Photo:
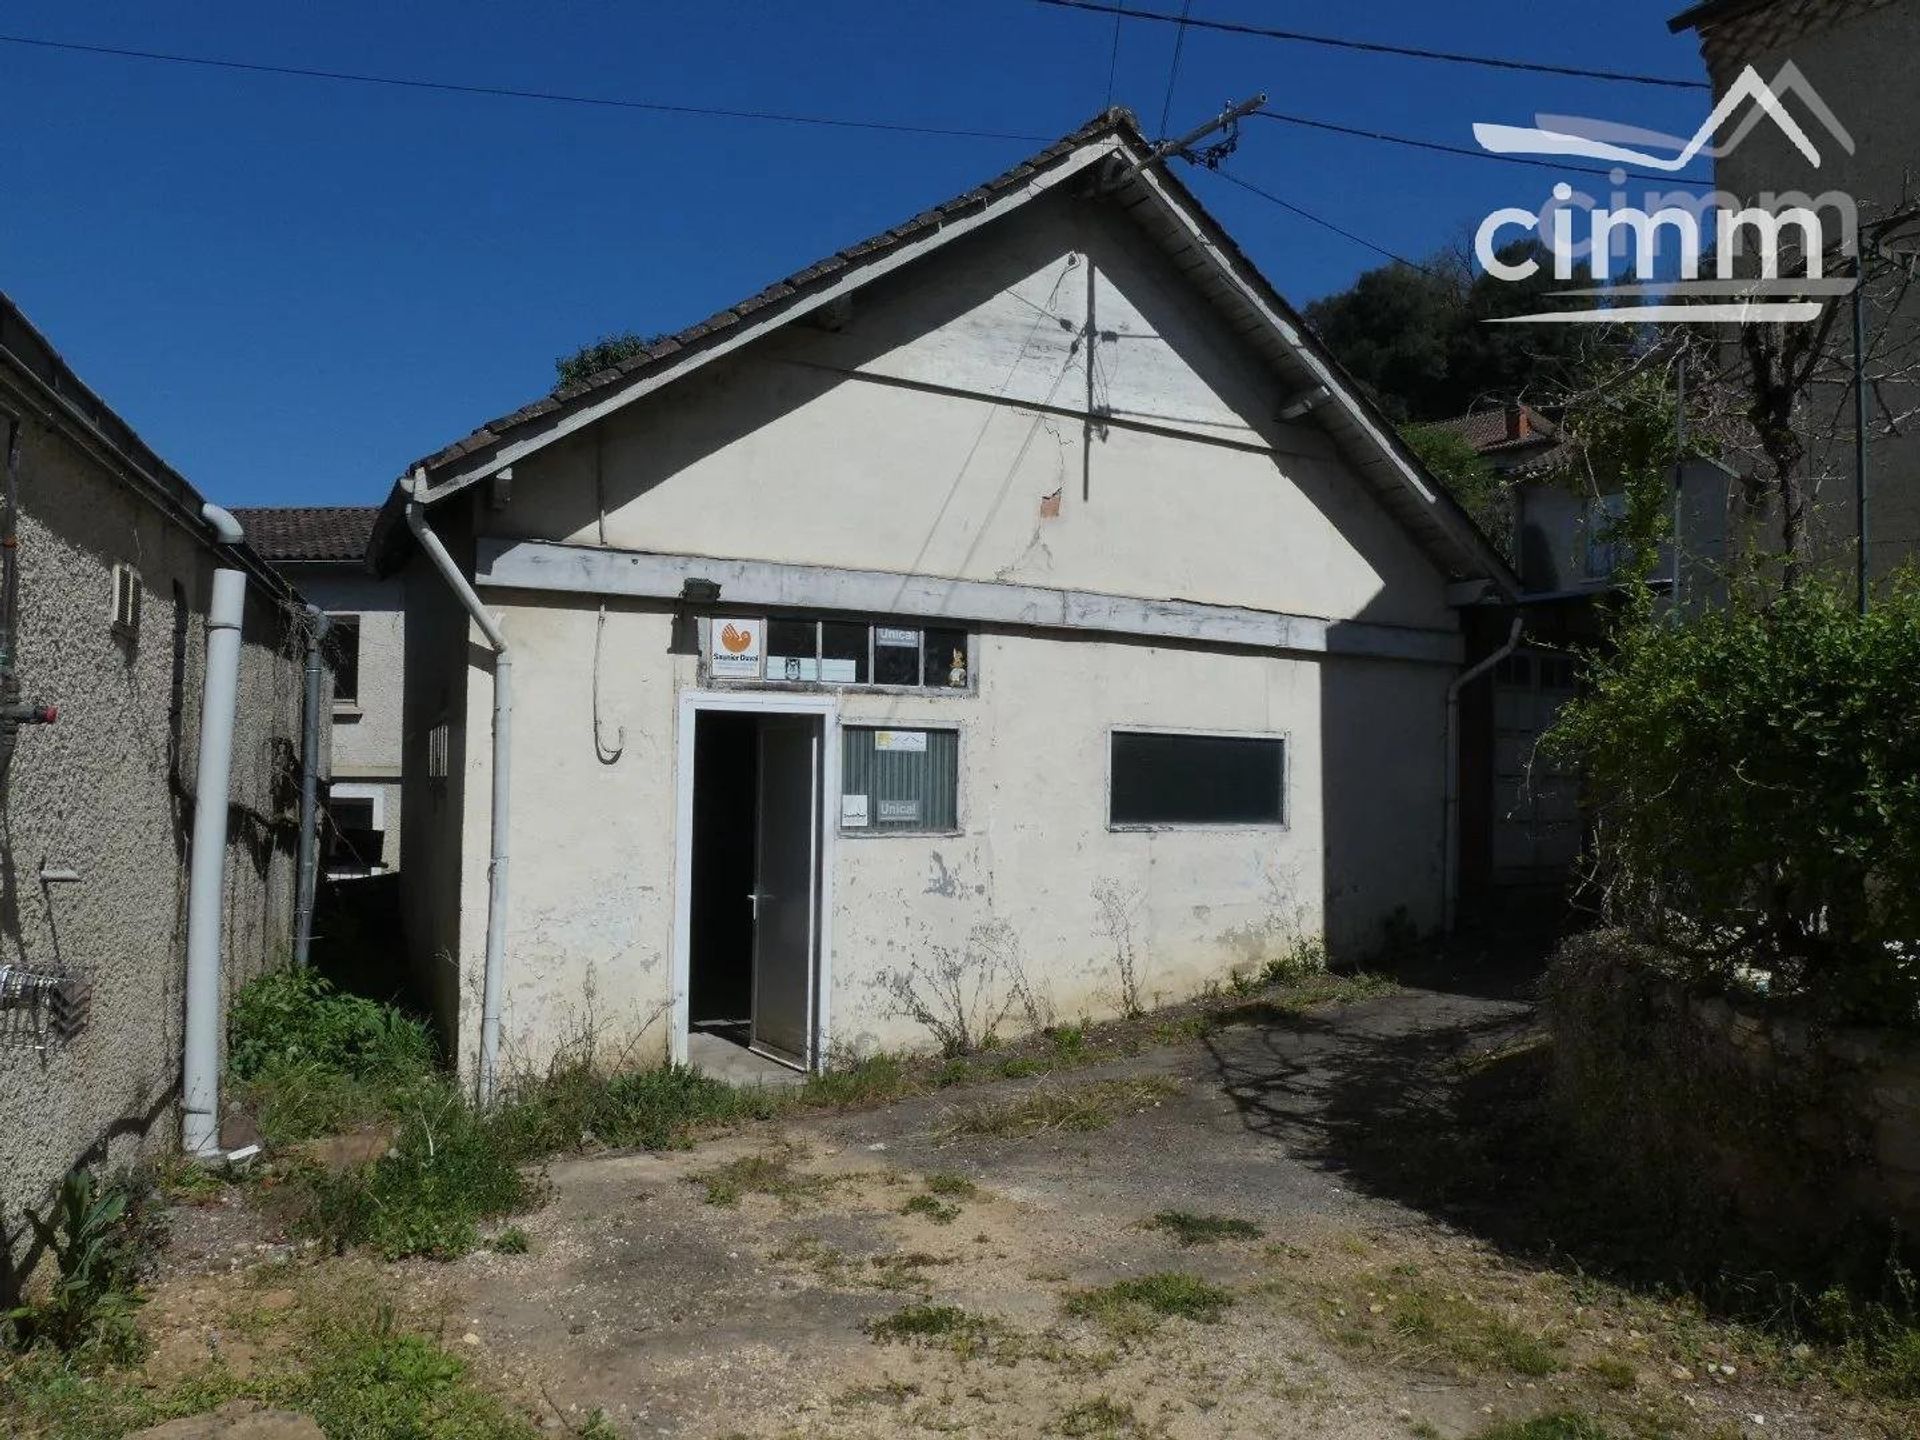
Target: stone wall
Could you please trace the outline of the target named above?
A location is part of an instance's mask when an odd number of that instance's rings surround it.
[[[1694,1212],[1734,1212],[1760,1237],[1796,1247],[1827,1249],[1854,1237],[1920,1233],[1920,1037],[1908,1032],[1821,1026],[1800,1015],[1763,1013],[1750,1002],[1688,993],[1658,954],[1612,931],[1569,939],[1555,959],[1546,984],[1546,1010],[1554,1035],[1556,1108],[1574,1135],[1657,1201]]]

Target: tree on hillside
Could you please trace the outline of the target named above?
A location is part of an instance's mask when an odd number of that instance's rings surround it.
[[[1347,291],[1313,302],[1306,316],[1341,362],[1395,421],[1428,421],[1460,414],[1491,401],[1503,402],[1567,383],[1597,344],[1613,343],[1614,336],[1583,334],[1584,327],[1557,325],[1504,325],[1487,323],[1503,316],[1590,305],[1592,300],[1549,300],[1550,291],[1584,286],[1585,276],[1566,281],[1554,279],[1551,256],[1535,239],[1507,245],[1498,256],[1510,264],[1532,256],[1540,267],[1527,282],[1510,282],[1474,272],[1459,252],[1442,252],[1418,269],[1400,263],[1365,272]]]

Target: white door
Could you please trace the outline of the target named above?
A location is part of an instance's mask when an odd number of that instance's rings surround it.
[[[760,720],[755,886],[752,898],[754,921],[751,1048],[786,1064],[810,1069],[816,945],[821,725],[813,716],[765,715]]]

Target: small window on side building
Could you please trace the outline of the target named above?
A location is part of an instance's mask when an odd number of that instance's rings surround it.
[[[1285,741],[1280,737],[1250,737],[1185,733],[1114,731],[1110,740],[1110,824],[1117,827],[1176,825],[1278,825],[1284,823]]]
[[[336,704],[353,705],[358,704],[361,625],[359,616],[330,616],[325,645],[334,670],[334,700]]]

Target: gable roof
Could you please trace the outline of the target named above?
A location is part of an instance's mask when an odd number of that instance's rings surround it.
[[[1560,464],[1571,451],[1557,424],[1526,405],[1519,405],[1520,434],[1514,434],[1514,419],[1508,407],[1487,408],[1429,423],[1433,428],[1447,430],[1461,437],[1502,474],[1522,474],[1546,470]]]
[[[1386,507],[1449,576],[1489,579],[1511,596],[1519,583],[1498,552],[1440,483],[1436,482],[1313,333],[1185,186],[1162,165],[1146,165],[1155,155],[1131,111],[1116,106],[999,176],[814,264],[681,331],[665,336],[627,360],[487,423],[409,467],[382,508],[368,551],[377,568],[390,568],[411,541],[402,518],[409,484],[418,484],[423,502],[432,505],[785,323],[790,322],[1070,181],[1093,185],[1163,248],[1192,283],[1282,376],[1287,394],[1328,390],[1328,398],[1311,412]]]
[[[380,507],[353,506],[349,507],[260,507],[238,508],[233,512],[245,529],[254,548],[265,557],[276,562],[356,562],[364,559]]]

